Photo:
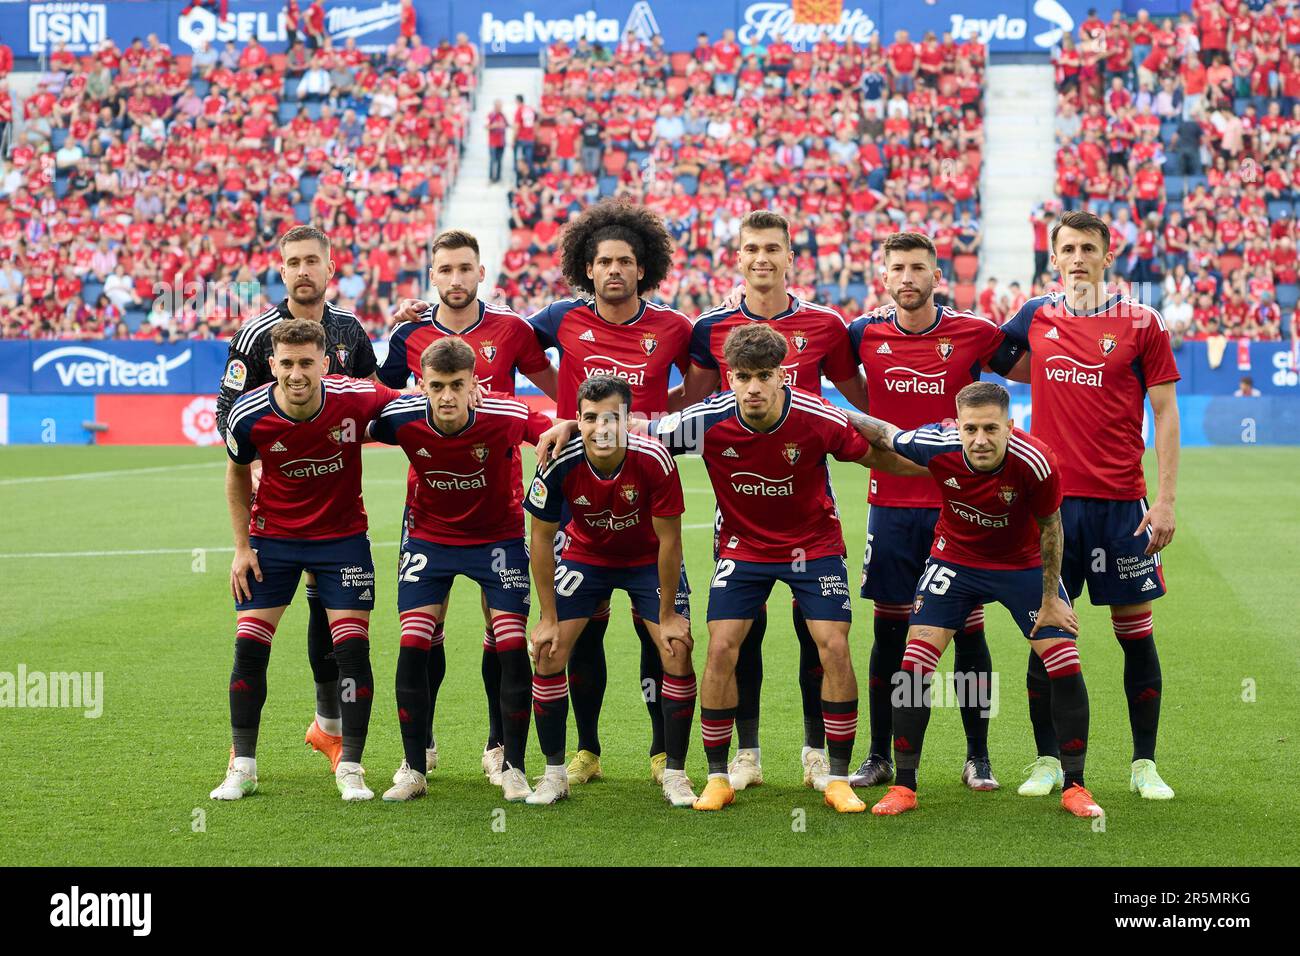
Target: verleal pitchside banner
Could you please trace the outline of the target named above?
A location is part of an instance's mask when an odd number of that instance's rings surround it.
[[[661,34],[669,50],[692,48],[701,30],[716,38],[724,28],[734,28],[741,43],[767,45],[780,35],[802,49],[825,37],[864,42],[877,33],[888,43],[898,29],[907,29],[915,41],[928,31],[982,39],[994,51],[1047,52],[1064,31],[1074,31],[1093,6],[1105,20],[1122,0],[947,0],[902,4],[888,0],[845,0],[836,23],[797,24],[792,0],[731,0],[705,4],[669,0],[416,0],[417,28],[423,38],[434,41],[463,32],[481,45],[487,55],[533,53],[556,41],[588,40],[612,47],[628,29],[644,41]],[[18,3],[0,0],[0,33],[20,57],[35,57],[62,44],[76,54],[88,53],[109,37],[121,47],[154,32],[177,53],[191,53],[202,44],[245,43],[255,37],[273,51],[285,49],[287,37],[281,0],[229,0],[226,20],[204,7],[185,13],[188,0],[115,0]],[[326,27],[337,45],[351,38],[364,50],[382,50],[397,36],[400,16],[398,0],[325,0]]]

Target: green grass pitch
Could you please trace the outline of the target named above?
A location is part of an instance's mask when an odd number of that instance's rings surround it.
[[[920,811],[899,819],[836,815],[800,784],[796,650],[783,585],[774,594],[766,654],[762,743],[767,782],[718,815],[671,810],[648,778],[648,725],[637,680],[637,645],[621,593],[606,640],[611,672],[602,727],[606,780],[575,790],[571,801],[548,809],[506,804],[478,770],[486,717],[479,670],[481,621],[472,585],[458,581],[447,631],[448,674],[439,700],[437,730],[442,765],[431,774],[428,799],[405,805],[341,803],[324,760],[301,743],[315,702],[305,654],[305,602],[300,595],[279,627],[261,736],[258,795],[230,805],[207,799],[225,769],[229,740],[226,691],[235,620],[228,592],[230,533],[223,497],[221,448],[0,448],[0,498],[7,531],[0,547],[0,672],[103,672],[103,714],[94,720],[72,709],[0,709],[0,865],[276,865],[434,864],[1249,865],[1300,863],[1295,832],[1300,671],[1295,618],[1300,451],[1274,448],[1192,449],[1184,451],[1176,539],[1165,555],[1171,594],[1156,605],[1156,630],[1166,683],[1158,765],[1179,796],[1171,803],[1144,802],[1127,791],[1130,747],[1119,654],[1104,609],[1081,606],[1083,664],[1092,704],[1088,784],[1107,812],[1104,831],[1062,812],[1058,799],[1026,799],[1014,792],[1033,753],[1022,685],[1027,648],[1003,609],[990,607],[988,631],[1000,693],[990,748],[1001,792],[968,793],[958,780],[965,750],[957,712],[936,709],[926,743]],[[367,450],[365,491],[381,591],[371,634],[377,693],[366,760],[371,787],[381,793],[402,755],[391,694],[398,636],[394,579],[406,460],[395,450]],[[695,594],[697,661],[703,661],[713,499],[701,461],[681,461],[687,496],[686,556]],[[835,464],[834,474],[855,581],[864,543],[866,475],[854,466]],[[853,658],[864,689],[871,630],[870,604],[854,598]],[[696,722],[687,769],[699,786],[706,775]],[[865,753],[867,718],[863,694],[857,759]],[[541,771],[535,736],[529,732],[530,775]]]

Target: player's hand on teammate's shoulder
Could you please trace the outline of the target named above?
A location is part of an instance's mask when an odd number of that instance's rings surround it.
[[[536,447],[537,460],[539,468],[548,466],[555,458],[554,451],[569,441],[577,431],[577,423],[572,420],[560,419],[539,437]]]
[[[739,307],[744,297],[744,287],[742,283],[733,287],[723,300],[721,304],[728,309],[735,309]]]
[[[1172,541],[1176,528],[1174,509],[1171,504],[1157,500],[1145,514],[1133,536],[1138,536],[1149,530],[1151,537],[1144,553],[1148,556],[1152,556],[1160,552]]]
[[[415,321],[421,318],[423,314],[429,310],[434,303],[419,299],[407,299],[400,300],[393,314],[394,324],[411,321]]]
[[[1079,635],[1079,626],[1077,616],[1070,605],[1058,597],[1053,597],[1041,606],[1030,634],[1030,640],[1034,639],[1040,629],[1048,627],[1057,627],[1065,630],[1075,637]]]
[[[231,588],[232,594],[237,601],[251,600],[252,594],[251,583],[248,577],[250,572],[256,581],[261,582],[263,579],[256,553],[251,547],[237,547],[232,563],[231,578]]]

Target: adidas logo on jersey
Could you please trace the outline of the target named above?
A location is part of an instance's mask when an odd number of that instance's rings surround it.
[[[373,600],[372,590],[368,588],[360,594],[358,599],[365,601]]]
[[[596,341],[593,333],[589,328],[579,336],[579,341],[592,342]]]
[[[421,457],[432,457],[428,450],[422,447],[417,450],[417,455]]]
[[[722,457],[726,457],[737,458],[739,457],[738,453],[732,447],[728,447],[722,454]]]
[[[1059,335],[1056,327],[1054,326],[1046,333],[1045,337],[1046,339],[1059,340]]]
[[[1157,586],[1149,576],[1145,580],[1141,590],[1143,592],[1151,591],[1157,589]]]
[[[960,486],[954,477],[950,477],[943,483],[947,486],[960,490]]]
[[[880,345],[876,351],[876,354],[887,355],[892,354],[892,350],[887,342],[885,342]]]
[[[585,495],[581,495],[573,501],[575,505],[590,506],[590,502]]]
[[[286,446],[278,440],[268,449],[272,452],[286,452],[287,450]]]

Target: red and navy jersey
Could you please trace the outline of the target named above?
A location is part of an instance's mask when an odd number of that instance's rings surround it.
[[[828,455],[843,461],[860,461],[871,449],[840,410],[819,398],[785,386],[784,409],[778,422],[767,432],[756,431],[743,421],[734,392],[726,392],[651,424],[652,431],[673,454],[701,453],[713,485],[721,518],[718,535],[719,557],[766,563],[786,562],[801,556],[806,560],[845,555],[844,541],[827,462]]]
[[[981,370],[1005,340],[995,322],[972,313],[939,306],[934,323],[923,331],[909,332],[899,327],[893,307],[879,316],[862,316],[849,326],[849,336],[856,358],[865,370],[867,394],[872,415],[906,429],[955,416],[955,393],[980,378]],[[896,475],[873,470],[869,488],[869,503],[893,507],[939,508],[941,503],[938,491],[927,477]]]
[[[936,423],[896,434],[893,445],[899,455],[927,467],[942,497],[941,513],[935,528],[931,556],[959,564],[991,570],[1023,569],[1041,566],[1040,533],[1036,519],[1046,518],[1059,509],[1062,498],[1061,478],[1054,453],[1044,442],[1014,427],[1002,465],[992,472],[981,472],[970,466],[955,426]]]
[[[259,456],[263,463],[261,482],[251,510],[250,534],[260,537],[314,540],[341,538],[366,532],[368,525],[362,498],[361,450],[368,424],[376,418],[385,405],[399,396],[397,392],[373,381],[330,375],[322,378],[322,405],[315,415],[301,423],[287,416],[276,402],[273,383],[259,387],[238,400],[230,411],[226,440],[229,457],[239,464],[249,464]]]
[[[428,402],[423,395],[405,395],[387,404],[371,427],[371,436],[382,443],[399,445],[407,455],[416,479],[408,494],[408,533],[429,542],[457,545],[485,544],[523,536],[522,492],[519,443],[534,443],[554,423],[546,415],[530,411],[524,403],[500,397],[484,397],[480,406],[470,409],[467,425],[450,435],[434,426]]]
[[[388,355],[378,370],[379,380],[395,389],[405,386],[410,375],[421,378],[420,357],[429,345],[446,336],[459,336],[475,350],[475,374],[480,388],[510,396],[515,395],[515,369],[527,375],[545,370],[550,364],[526,321],[510,309],[479,301],[479,320],[462,332],[454,332],[438,323],[437,317],[440,306],[434,306],[423,319],[397,324],[390,334]]]
[[[700,368],[719,371],[723,391],[728,388],[727,369],[723,355],[723,345],[730,331],[751,322],[759,322],[773,327],[787,339],[789,349],[784,367],[787,385],[821,396],[821,382],[823,375],[833,383],[856,377],[857,367],[844,319],[834,310],[789,295],[789,309],[772,318],[760,317],[749,311],[742,302],[736,309],[721,307],[701,315],[694,325],[690,349],[690,361]]]
[[[1142,499],[1146,492],[1142,463],[1144,402],[1148,387],[1180,380],[1167,328],[1160,312],[1125,296],[1112,296],[1099,310],[1078,314],[1067,306],[1062,292],[1031,298],[1002,328],[1011,350],[1004,359],[1012,363],[1025,348],[1031,352],[1032,430],[1060,455],[1063,492],[1068,496],[1124,500]]]
[[[679,516],[685,511],[679,473],[671,456],[661,444],[651,439],[629,434],[625,460],[610,477],[600,472],[587,459],[581,436],[571,439],[548,466],[539,470],[530,487],[525,508],[542,521],[559,523],[566,503],[571,517],[565,529],[568,538],[562,557],[582,563],[613,567],[642,565],[657,561],[659,546],[652,519]]]
[[[589,377],[599,373],[626,379],[633,393],[632,410],[652,417],[666,411],[671,367],[686,370],[691,332],[691,321],[682,313],[662,305],[642,300],[639,312],[631,321],[620,324],[609,322],[597,313],[594,300],[570,299],[552,302],[529,318],[541,346],[560,350],[557,391],[557,414],[560,419],[577,419],[577,388]]]

